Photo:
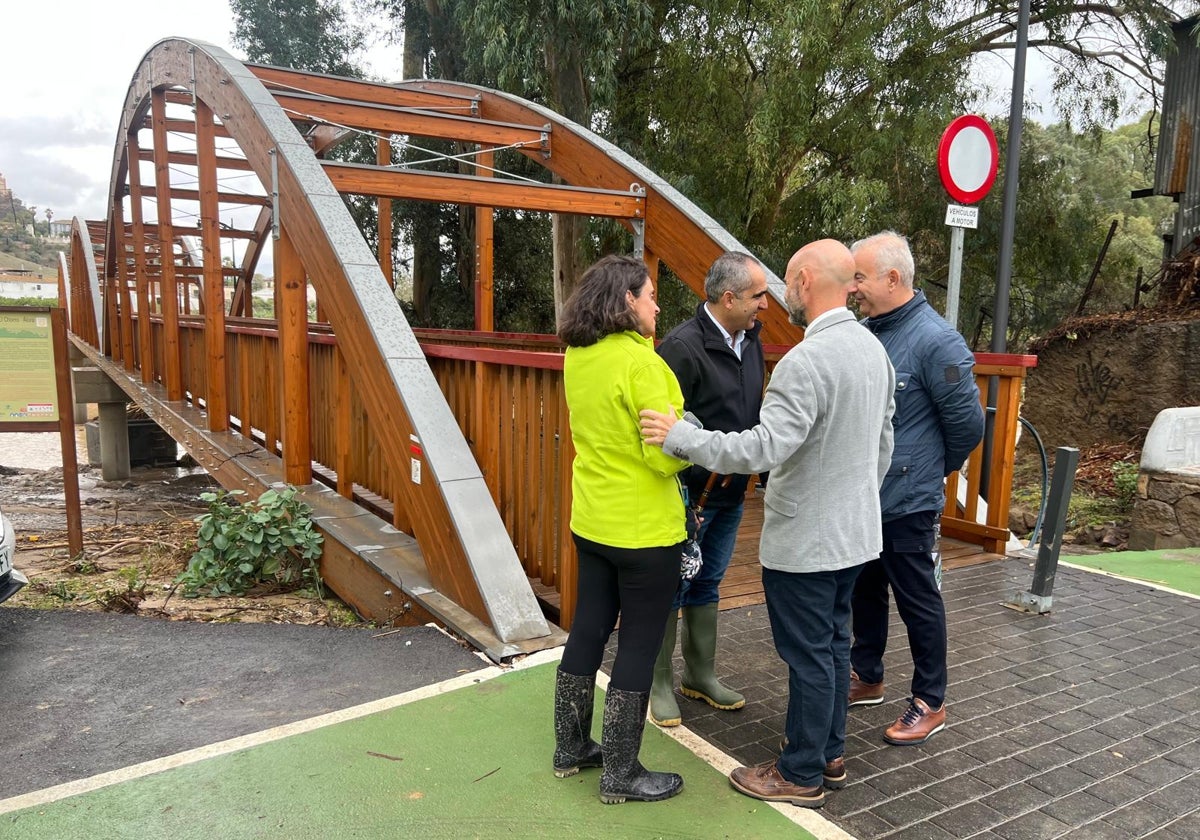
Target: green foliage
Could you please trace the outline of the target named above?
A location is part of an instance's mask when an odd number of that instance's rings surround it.
[[[304,582],[321,589],[318,565],[323,537],[314,529],[310,518],[311,508],[296,497],[297,488],[289,487],[281,491],[267,490],[255,501],[240,504],[237,497],[244,495],[243,491],[220,491],[200,494],[208,504],[208,512],[198,516],[197,548],[186,569],[177,579],[186,597],[196,597],[204,587],[213,596],[242,594],[260,582],[271,581],[286,585]]]
[[[605,105],[615,97],[619,83],[617,69],[623,52],[630,44],[647,42],[651,37],[651,4],[642,0],[589,0],[585,2],[563,2],[559,0],[479,0],[473,3],[458,3],[458,21],[464,35],[465,52],[479,56],[482,72],[495,78],[497,86],[515,92],[529,91],[569,118],[587,124],[594,109]]]
[[[979,104],[969,71],[980,55],[1010,53],[1016,0],[982,4],[974,0],[882,0],[870,4],[824,0],[682,3],[671,0],[362,0],[392,36],[400,30],[427,75],[499,87],[540,102],[601,134],[640,160],[704,209],[779,275],[798,244],[826,235],[847,241],[889,227],[911,235],[920,281],[940,311],[948,259],[945,200],[934,167],[938,140],[950,118]],[[1072,124],[1043,128],[1028,121],[1022,150],[1008,343],[1014,347],[1073,313],[1112,219],[1119,225],[1088,303],[1089,313],[1128,306],[1136,272],[1151,273],[1161,255],[1160,230],[1170,199],[1131,202],[1129,190],[1148,184],[1148,123],[1101,131],[1121,113],[1123,89],[1147,88],[1172,43],[1164,28],[1172,9],[1149,0],[1117,5],[1066,1],[1038,5],[1029,38],[1055,62],[1057,104],[1066,108]],[[462,327],[472,325],[472,218],[455,207],[395,201],[398,287],[413,288],[408,315],[419,326]],[[361,43],[332,0],[233,0],[240,38],[253,59],[327,71]],[[496,328],[547,331],[553,328],[550,236],[544,215],[508,211],[496,214]],[[987,341],[999,239],[1002,173],[965,250],[959,326],[978,347]],[[593,221],[581,249],[596,254],[628,249],[626,238]],[[667,277],[663,325],[690,313],[695,296],[678,296]],[[374,201],[351,199],[350,210],[374,245]],[[401,161],[428,155],[400,150]],[[1006,125],[995,122],[1003,146]]]
[[[1117,499],[1122,509],[1131,512],[1137,492],[1139,476],[1139,467],[1137,463],[1126,461],[1120,461],[1112,464],[1113,480],[1117,495]]]
[[[347,76],[362,76],[351,58],[362,45],[362,30],[347,20],[342,6],[331,0],[230,0],[230,8],[234,16],[233,44],[245,52],[250,60],[303,70]]]
[[[57,306],[57,298],[53,299],[28,297],[11,298],[7,297],[0,297],[0,306],[37,307]]]
[[[62,240],[49,240],[49,219],[40,223],[37,218],[38,210],[36,206],[28,207],[18,198],[10,193],[9,200],[0,206],[0,268],[20,268],[31,269],[43,276],[31,282],[56,282],[58,256],[65,249]],[[48,209],[45,214],[53,215]]]

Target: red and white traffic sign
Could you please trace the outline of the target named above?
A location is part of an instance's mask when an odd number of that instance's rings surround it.
[[[990,126],[983,118],[975,115],[963,115],[952,121],[942,136],[938,152],[938,170],[943,186],[952,198],[962,204],[974,204],[983,198],[990,189],[996,177],[998,168],[998,147],[995,135]]]

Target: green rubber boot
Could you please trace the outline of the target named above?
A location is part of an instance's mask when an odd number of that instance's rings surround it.
[[[701,606],[683,607],[683,618],[682,645],[684,661],[684,669],[681,682],[681,693],[688,697],[701,700],[720,710],[736,710],[745,706],[745,698],[740,694],[722,685],[716,677],[714,663],[716,650],[718,605],[713,603]]]
[[[673,609],[668,618],[663,642],[655,662],[652,685],[650,693],[650,720],[658,726],[667,727],[678,726],[681,722],[681,715],[674,692],[673,658],[677,633],[677,613]]]

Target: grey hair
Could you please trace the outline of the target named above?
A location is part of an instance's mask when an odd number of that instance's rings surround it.
[[[707,273],[704,283],[705,295],[709,302],[716,303],[727,290],[739,295],[751,286],[750,268],[759,262],[752,255],[742,252],[731,251],[722,254],[713,263]]]
[[[906,237],[894,231],[887,230],[854,242],[850,247],[851,252],[855,253],[863,246],[876,245],[875,256],[878,269],[882,272],[896,270],[904,287],[912,289],[915,275],[914,260]]]

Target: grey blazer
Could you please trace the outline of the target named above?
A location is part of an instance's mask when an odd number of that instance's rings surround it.
[[[811,572],[843,569],[873,560],[882,550],[880,488],[890,463],[893,443],[891,418],[894,412],[895,372],[880,342],[844,308],[825,315],[777,364],[766,390],[758,426],[736,434],[704,430],[684,421],[674,424],[663,446],[669,454],[724,474],[771,471],[765,494],[764,522],[760,544],[760,562],[767,568],[788,572]]]

